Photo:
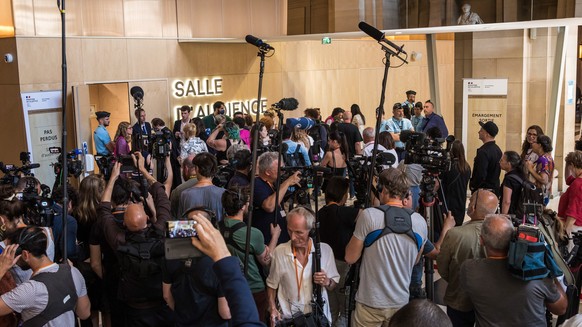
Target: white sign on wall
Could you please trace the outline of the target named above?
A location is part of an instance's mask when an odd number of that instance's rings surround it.
[[[52,186],[55,180],[55,176],[51,164],[57,161],[58,155],[49,153],[49,147],[60,147],[62,141],[61,137],[62,125],[62,91],[42,91],[40,92],[31,92],[21,93],[22,100],[28,151],[31,151],[31,162],[40,164],[40,167],[33,171],[36,177],[44,184]]]

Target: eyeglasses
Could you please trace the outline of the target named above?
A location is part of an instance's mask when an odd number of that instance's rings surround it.
[[[537,133],[527,133],[528,136],[537,136]]]

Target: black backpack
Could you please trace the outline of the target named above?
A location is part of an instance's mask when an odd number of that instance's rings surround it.
[[[520,191],[521,191],[518,202],[515,208],[515,214],[517,218],[521,219],[524,215],[526,211],[524,207],[528,204],[532,204],[543,205],[544,201],[544,193],[543,189],[538,187],[533,183],[527,179],[523,179],[517,175],[511,175],[507,176],[518,182],[521,186]]]
[[[395,207],[391,206],[384,205],[374,208],[384,212],[385,226],[382,230],[376,230],[367,235],[364,244],[365,247],[369,247],[376,241],[383,236],[391,233],[404,234],[410,237],[414,242],[419,252],[423,244],[420,241],[415,235],[412,228],[412,215],[414,212],[412,209]]]
[[[305,166],[305,161],[301,152],[300,151],[302,145],[298,143],[295,151],[291,153],[287,153],[283,154],[283,157],[285,162],[285,166],[290,167],[301,167]]]
[[[123,301],[128,301],[136,303],[162,300],[162,268],[165,251],[162,235],[154,230],[148,230],[145,234],[128,233],[126,236],[126,243],[117,247],[117,255],[119,263],[121,276],[119,286],[118,298]]]

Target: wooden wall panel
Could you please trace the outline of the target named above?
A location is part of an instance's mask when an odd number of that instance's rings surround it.
[[[222,9],[222,1],[190,0],[177,0],[178,8],[179,37],[190,38],[205,38],[220,37],[223,33],[222,28],[223,24]],[[184,25],[181,21],[187,22]]]
[[[2,59],[0,62],[0,85],[19,85],[19,71],[18,67],[19,63],[19,59],[17,49],[17,44],[16,39],[12,37],[13,38],[0,38],[0,54],[12,53],[14,60],[12,63],[5,63]]]
[[[251,26],[252,19],[267,21],[271,22],[271,19],[266,11],[255,17],[251,15],[250,1],[230,0],[222,0],[222,33],[221,37],[231,37],[229,38],[243,37],[247,34],[252,34],[253,30]],[[261,37],[265,37],[262,34]]]
[[[350,32],[358,30],[358,23],[360,22],[359,11],[359,0],[335,0],[335,32]]]
[[[125,81],[129,79],[128,68],[130,59],[127,54],[127,40],[123,39],[83,39],[82,49],[83,53],[83,69],[86,82],[101,81]],[[131,58],[132,61],[139,61],[144,59],[138,58]]]
[[[35,35],[33,0],[23,0],[19,1],[14,1],[12,5],[13,10],[15,31],[15,35],[19,36],[30,35],[28,36]]]
[[[273,0],[251,0],[250,5],[250,12],[251,34],[267,38],[266,37],[286,35],[287,25],[285,17],[288,17],[285,13],[287,10],[287,0],[271,1]]]
[[[310,12],[306,6],[297,7],[289,8],[288,13],[288,35],[295,35],[308,34],[309,28],[307,25],[310,20]]]
[[[123,3],[124,22],[125,36],[132,37],[132,36],[143,37],[159,37],[163,36],[164,14],[164,0],[124,0]]]
[[[168,67],[172,62],[168,58],[166,43],[166,40],[159,39],[157,40],[153,40],[127,39],[127,54],[128,58],[134,58],[127,61],[128,67],[127,66],[129,79],[129,80],[152,79],[167,75]]]
[[[123,0],[101,0],[97,1],[83,1],[84,35],[91,36],[124,36],[124,24],[123,20],[124,16]]]

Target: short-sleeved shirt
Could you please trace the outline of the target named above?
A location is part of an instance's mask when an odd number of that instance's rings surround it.
[[[286,242],[290,239],[287,229],[287,224],[286,219],[283,218],[281,214],[282,207],[280,205],[278,212],[267,213],[262,207],[264,201],[275,192],[270,184],[269,184],[261,178],[257,176],[255,183],[253,204],[255,209],[254,210],[252,222],[252,227],[259,229],[262,233],[267,244],[269,244],[271,239],[270,224],[274,222],[275,215],[276,215],[278,224],[280,224],[281,229],[281,233],[279,237],[278,244]],[[279,200],[282,201],[281,197]]]
[[[110,153],[106,146],[108,144],[111,142],[111,138],[105,127],[103,125],[99,125],[96,129],[94,133],[94,141],[97,155],[109,155]]]
[[[350,158],[356,154],[356,143],[363,141],[362,136],[356,126],[352,124],[344,123],[338,123],[337,127],[339,131],[345,134],[348,145]]]
[[[124,137],[120,136],[116,139],[114,153],[117,156],[130,154],[130,149],[129,145]]]
[[[356,220],[360,208],[341,206],[335,204],[331,204],[323,207],[319,210],[320,233],[321,241],[330,245],[333,250],[336,259],[343,261],[345,260],[345,248],[349,242],[355,228]]]
[[[185,190],[181,193],[180,198],[178,213],[177,217],[180,217],[189,209],[196,206],[202,206],[215,212],[218,221],[222,220],[223,215],[222,198],[222,194],[224,193],[225,189],[210,184],[209,186],[195,187]]]
[[[258,229],[251,227],[250,250],[250,256],[248,262],[248,273],[246,277],[250,288],[253,293],[265,290],[265,285],[262,279],[257,262],[253,256],[259,256],[263,254],[266,247],[262,233]],[[232,239],[241,249],[245,249],[247,228],[241,228],[234,232]],[[232,255],[238,257],[241,261],[241,263],[244,262],[245,253],[233,246],[227,244],[228,249]],[[238,220],[225,218],[224,223],[226,227],[232,227],[241,221]]]
[[[400,308],[409,302],[409,287],[411,280],[412,270],[419,252],[416,242],[404,234],[390,233],[380,238],[370,246],[364,250],[360,271],[360,285],[356,297],[356,301],[367,306],[380,309],[391,308]],[[383,229],[385,225],[384,212],[375,208],[369,208],[364,210],[359,214],[354,233],[354,237],[363,242],[368,234],[374,231]],[[426,241],[428,232],[425,219],[419,213],[412,213],[412,228],[415,235],[422,245]]]
[[[383,123],[380,129],[380,132],[385,131],[392,133],[398,134],[405,130],[413,130],[412,122],[407,118],[403,118],[399,120],[393,117],[391,119],[383,121]],[[395,146],[398,148],[404,148],[405,144],[401,141],[395,141]]]
[[[303,267],[299,261],[294,259],[291,243],[291,241],[278,245],[272,255],[272,260],[270,268],[270,273],[266,282],[268,287],[277,290],[277,296],[281,309],[284,318],[290,318],[295,313],[300,312],[307,313],[311,312],[311,303],[313,292],[312,272],[314,252],[314,247],[311,245],[311,255],[309,255],[307,264]],[[333,252],[330,246],[321,242],[321,269],[325,271],[328,278],[333,279],[335,283],[339,282],[340,276],[336,268]],[[328,298],[326,289],[322,286],[322,295],[325,302],[323,310],[329,321],[332,321]],[[298,275],[302,273],[300,277],[301,288],[299,289],[297,281],[296,266]],[[312,245],[314,241],[310,241]]]
[[[228,326],[228,322],[220,317],[218,310],[218,298],[224,296],[218,280],[212,268],[213,264],[212,259],[207,256],[197,258],[193,258],[189,269],[185,265],[185,260],[164,260],[162,267],[163,283],[172,285],[171,290],[175,305],[174,311],[176,319],[175,326]]]
[[[569,186],[564,194],[560,198],[558,209],[558,216],[564,218],[571,217],[575,218],[575,226],[582,226],[582,178],[577,178],[570,176],[566,182]]]
[[[421,116],[417,117],[415,114],[414,116],[412,116],[410,120],[411,120],[412,125],[415,130],[415,131],[420,132],[419,127],[418,127],[420,123],[423,119],[425,117]]]
[[[547,197],[551,189],[554,167],[554,161],[550,154],[544,154],[539,157],[535,163],[536,165],[536,172],[539,174],[543,173],[547,174],[548,178],[548,182],[545,186],[545,196]]]
[[[524,281],[513,277],[507,268],[507,259],[475,259],[465,261],[461,266],[460,276],[461,286],[467,293],[475,309],[477,326],[485,327],[502,326],[526,327],[533,326],[546,326],[546,308],[545,303],[554,303],[560,299],[560,294],[552,280],[548,278],[538,280]]]
[[[47,288],[44,283],[33,280],[30,280],[21,284],[11,291],[0,296],[7,306],[17,313],[21,313],[23,321],[30,320],[46,309],[49,300],[49,296]],[[53,327],[75,326],[76,319],[73,311],[68,311],[48,322],[45,326]],[[71,273],[76,291],[77,297],[87,296],[87,291],[84,279],[76,267],[71,267]],[[36,274],[50,274],[58,271],[59,266],[54,263],[39,270]]]

